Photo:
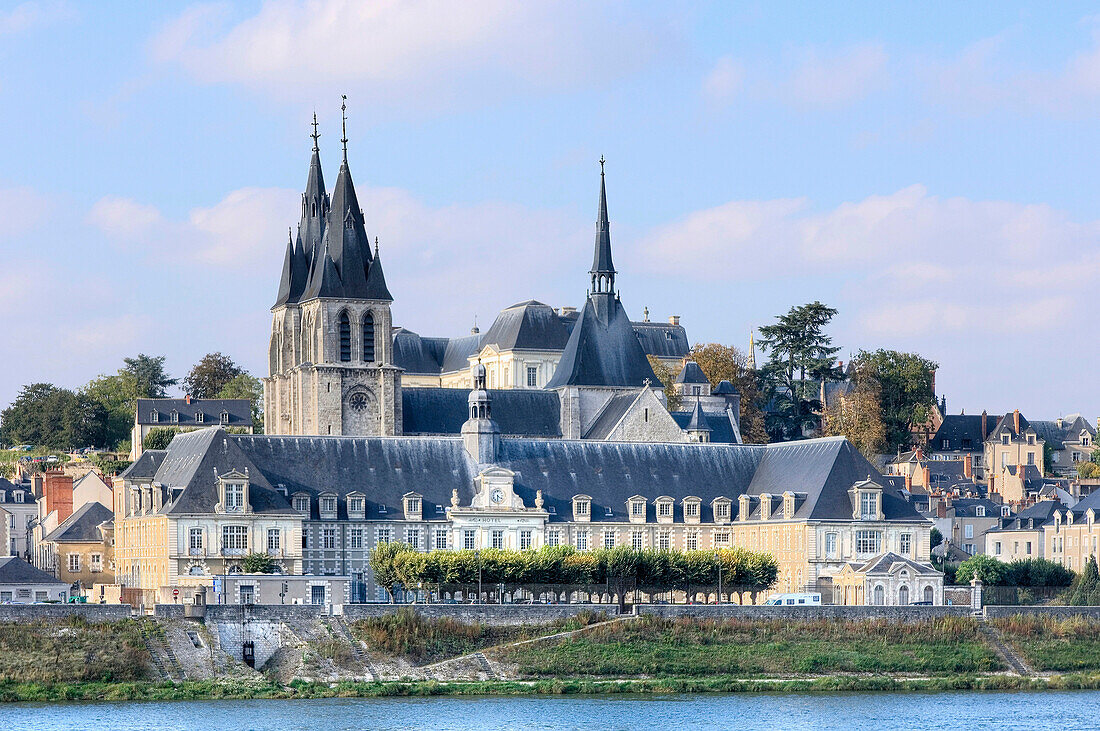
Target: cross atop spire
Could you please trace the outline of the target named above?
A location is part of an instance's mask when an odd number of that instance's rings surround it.
[[[346,136],[346,95],[342,95],[342,103],[341,107],[342,115],[342,137],[341,141],[343,148],[343,159],[346,164],[347,158],[347,142],[348,140]]]
[[[318,128],[318,124],[316,112],[314,112],[312,125],[313,127],[313,132],[310,136],[313,140],[314,144],[312,150],[315,152],[319,152],[318,141],[319,137]]]
[[[605,159],[603,155],[601,155],[599,162],[601,166],[601,177],[604,176],[604,169]]]

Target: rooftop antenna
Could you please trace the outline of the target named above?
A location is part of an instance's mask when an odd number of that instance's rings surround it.
[[[341,141],[343,148],[343,158],[345,163],[347,160],[347,147],[346,126],[346,95],[342,95],[342,103],[341,107],[342,115],[342,137]]]

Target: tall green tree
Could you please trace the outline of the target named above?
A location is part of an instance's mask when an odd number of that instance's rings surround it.
[[[828,436],[844,436],[870,461],[874,461],[876,456],[884,451],[886,444],[886,433],[881,402],[881,384],[861,365],[857,365],[851,375],[853,388],[849,392],[827,404],[823,414],[823,433]]]
[[[179,380],[169,376],[164,366],[165,356],[150,356],[140,353],[134,358],[124,358],[124,367],[118,372],[127,382],[127,386],[133,393],[135,398],[163,398],[167,396],[167,389],[177,384]]]
[[[761,404],[760,388],[756,372],[749,368],[747,355],[735,347],[714,343],[703,344],[698,343],[692,347],[689,357],[698,364],[713,388],[721,381],[728,380],[740,391],[740,425],[743,440],[747,443],[763,444],[769,441]]]
[[[263,386],[260,380],[243,371],[225,384],[215,395],[216,398],[227,399],[249,399],[251,403],[252,424],[254,433],[262,434],[264,429],[263,394]]]
[[[838,311],[816,301],[809,304],[793,307],[784,315],[777,316],[777,323],[760,328],[759,346],[768,354],[768,361],[761,370],[765,385],[764,398],[773,405],[767,416],[767,429],[772,438],[778,440],[802,438],[805,432],[820,428],[819,414],[821,407],[819,396],[821,382],[837,380],[841,377],[835,357],[840,348],[832,346],[832,339],[823,331]]]
[[[880,400],[883,424],[885,428],[885,451],[891,452],[910,446],[912,439],[913,427],[927,424],[935,400],[934,376],[939,364],[913,353],[904,353],[892,350],[879,349],[874,351],[858,351],[853,363],[856,373],[875,380],[880,386]]]
[[[9,444],[27,443],[54,449],[67,449],[89,446],[106,447],[106,413],[100,404],[80,394],[46,383],[26,385],[12,404],[0,414],[0,443]]]
[[[107,446],[114,448],[129,437],[134,422],[135,398],[134,390],[125,378],[117,373],[113,375],[101,375],[86,384],[81,390],[82,394],[102,407],[107,415],[105,425]]]
[[[221,390],[244,372],[231,358],[219,352],[214,352],[206,355],[195,364],[183,380],[182,385],[186,393],[195,398],[205,399],[216,398]]]

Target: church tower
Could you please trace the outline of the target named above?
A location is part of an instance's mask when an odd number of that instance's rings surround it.
[[[393,435],[401,433],[400,369],[394,366],[391,312],[392,297],[385,282],[376,239],[373,254],[348,164],[345,114],[342,139],[343,157],[331,199],[325,191],[314,119],[313,151],[297,239],[288,244],[278,296],[274,306],[270,356],[270,376],[265,380],[265,431],[270,434],[321,435]]]

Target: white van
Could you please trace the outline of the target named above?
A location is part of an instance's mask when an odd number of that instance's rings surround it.
[[[783,593],[771,595],[765,603],[765,606],[821,606],[821,593]]]

